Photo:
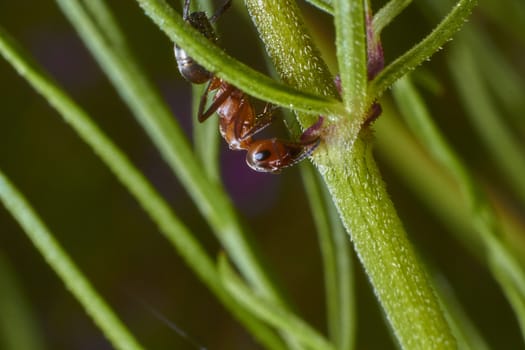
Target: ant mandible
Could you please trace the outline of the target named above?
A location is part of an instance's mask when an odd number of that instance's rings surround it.
[[[298,142],[287,141],[274,138],[254,141],[252,136],[264,129],[272,122],[275,108],[267,103],[262,113],[256,114],[248,95],[232,85],[218,77],[197,63],[179,46],[175,45],[175,55],[180,73],[185,79],[194,84],[208,83],[199,104],[198,115],[199,122],[203,122],[215,112],[219,115],[219,128],[222,136],[232,150],[247,150],[246,162],[253,169],[260,172],[278,173],[284,168],[294,165],[309,156],[320,143],[319,130],[322,122],[322,118],[304,132]],[[208,18],[204,12],[190,12],[190,0],[185,0],[183,11],[183,19],[207,38],[214,43],[219,41],[211,25],[231,6],[231,0],[227,0],[216,12],[212,17]],[[211,104],[205,112],[204,109],[209,91],[216,91]]]

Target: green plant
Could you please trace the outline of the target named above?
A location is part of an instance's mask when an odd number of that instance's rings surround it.
[[[348,235],[382,308],[396,342],[404,349],[489,348],[441,282],[434,285],[426,267],[415,254],[391,201],[371,152],[375,140],[396,169],[410,169],[410,162],[422,165],[405,175],[407,182],[443,219],[466,247],[486,266],[504,292],[525,334],[525,276],[518,252],[509,246],[510,232],[523,230],[505,215],[496,215],[497,202],[487,198],[475,175],[447,143],[432,121],[429,109],[407,74],[438,51],[462,27],[476,3],[471,0],[459,0],[454,6],[430,0],[420,6],[430,15],[443,12],[438,24],[423,40],[390,62],[369,82],[367,69],[367,29],[373,34],[368,39],[378,42],[380,35],[411,1],[389,1],[368,23],[366,15],[371,13],[371,2],[358,0],[310,1],[334,17],[336,54],[342,89],[339,97],[332,76],[308,32],[297,4],[291,0],[244,1],[279,79],[273,79],[236,60],[198,34],[163,0],[136,0],[158,27],[206,68],[252,96],[295,111],[300,125],[305,128],[323,114],[323,141],[311,159],[318,172],[305,163],[301,170],[320,241],[326,298],[327,336],[303,320],[269,273],[220,180],[216,123],[197,124],[194,136],[195,152],[136,58],[116,18],[103,0],[56,0],[58,4],[180,183],[225,250],[216,264],[196,236],[119,147],[96,126],[91,117],[32,60],[2,28],[0,32],[0,52],[37,91],[42,94],[121,181],[202,282],[266,349],[350,349],[355,348],[357,319]],[[525,84],[514,76],[511,67],[498,65],[503,59],[489,49],[484,35],[474,27],[464,32],[454,45],[449,65],[464,104],[471,115],[484,115],[490,122],[490,131],[474,120],[522,202],[525,185],[520,175],[524,165],[519,143],[496,117],[496,103],[491,101],[487,83],[478,78],[487,70],[485,79],[511,85],[523,93]],[[0,183],[0,198],[50,264],[116,348],[131,349],[142,348],[75,267],[34,212],[3,174]],[[379,100],[385,112],[375,124],[368,126],[369,109]],[[400,113],[418,140],[413,142],[405,127],[391,118]],[[498,103],[513,107],[517,100],[501,93]],[[415,75],[420,81],[435,82],[431,76]],[[394,101],[382,95],[392,86]],[[473,60],[472,51],[484,58],[479,63]],[[508,0],[521,12],[525,5]],[[454,200],[458,187],[462,201]],[[486,104],[480,111],[479,100]]]

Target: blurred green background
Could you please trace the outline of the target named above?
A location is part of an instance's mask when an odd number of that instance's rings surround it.
[[[109,171],[61,118],[4,60],[0,60],[1,117],[0,138],[0,166],[27,197],[75,261],[145,346],[151,349],[193,349],[191,345],[153,315],[143,303],[149,304],[208,349],[255,349],[260,348],[192,274],[133,199]],[[125,151],[136,166],[141,169],[213,256],[222,250],[184,190],[170,172],[53,1],[0,1],[0,22],[90,114],[101,128]],[[314,226],[297,167],[277,176],[255,173],[244,164],[244,153],[228,151],[222,141],[221,162],[223,180],[243,218],[278,280],[301,316],[325,333],[323,280],[320,255]],[[410,189],[406,182],[379,153],[378,160],[390,193],[412,241],[426,261],[444,273],[470,316],[495,349],[524,349],[517,322],[507,302],[484,266],[475,259],[448,233],[446,228]],[[15,294],[26,300],[36,331],[42,338],[46,349],[107,349],[111,347],[34,248],[11,216],[0,208],[0,258],[5,283],[11,281],[18,286]],[[472,170],[513,220],[525,220],[524,210],[501,174],[488,157],[487,151],[472,128],[450,80],[445,61],[448,52],[446,48],[423,67],[428,76],[437,78],[440,84],[438,94],[427,91],[425,95],[438,124]],[[180,77],[173,57],[172,44],[150,21],[134,1],[112,1],[110,5],[124,29],[134,52],[170,105],[175,116],[191,138],[191,86]],[[386,349],[395,348],[367,280],[356,261],[356,275],[358,314],[358,349]],[[229,54],[257,69],[265,72],[265,62],[252,25],[236,6],[220,20],[221,44]],[[504,27],[489,0],[474,15],[473,22],[485,30],[521,78],[525,78],[525,41],[513,26]],[[414,3],[385,31],[382,37],[387,63],[404,52],[431,30],[436,22],[429,22]],[[307,22],[329,63],[334,70],[332,21],[330,17],[306,3],[301,3]],[[522,113],[510,122],[515,136],[524,146],[525,124]],[[517,249],[523,252],[524,236],[513,237]],[[525,112],[525,95],[513,110]],[[378,9],[384,2],[376,1],[373,8]],[[6,314],[3,321],[16,323]]]

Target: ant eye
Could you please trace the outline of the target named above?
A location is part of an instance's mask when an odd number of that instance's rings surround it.
[[[268,150],[263,150],[256,153],[255,153],[254,157],[256,161],[263,161],[267,159],[271,156],[271,152]]]

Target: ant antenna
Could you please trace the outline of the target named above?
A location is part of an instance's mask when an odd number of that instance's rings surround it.
[[[207,350],[207,348],[201,345],[189,335],[182,329],[163,315],[160,312],[145,301],[137,297],[134,297],[142,306],[156,318],[163,323],[169,328],[174,331],[189,344],[193,347],[198,350]]]
[[[212,23],[215,23],[218,19],[231,5],[232,0],[226,0],[224,4],[220,7],[210,19],[211,24]]]

